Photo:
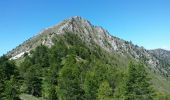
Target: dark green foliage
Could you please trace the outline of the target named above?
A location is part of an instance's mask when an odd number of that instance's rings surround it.
[[[3,55],[0,59],[0,69],[1,69],[3,73],[1,74],[4,74],[2,78],[7,79],[5,80],[9,80],[11,76],[12,75],[13,75],[17,74],[16,69],[15,63],[13,61],[9,61],[8,58],[7,58],[4,56]]]
[[[141,64],[135,64],[131,62],[129,65],[128,75],[125,89],[125,99],[128,100],[152,100],[153,98],[153,91],[151,87],[150,88],[149,77],[148,79],[147,74],[145,70],[143,65]]]
[[[20,64],[19,69],[20,75],[23,77],[18,80],[21,81],[19,88],[17,82],[18,78],[11,78],[11,76],[19,76],[14,62],[9,60],[5,57],[0,58],[0,77],[2,77],[0,80],[0,99],[5,97],[9,99],[11,98],[17,98],[21,89],[21,92],[30,94],[34,96],[41,97],[48,100],[111,100],[116,98],[121,99],[122,96],[126,99],[134,100],[140,98],[146,99],[148,100],[152,98],[152,90],[150,87],[149,80],[143,66],[139,64],[130,64],[128,72],[126,74],[127,68],[127,63],[131,58],[126,57],[113,53],[109,53],[97,45],[91,39],[92,45],[90,46],[83,42],[79,35],[67,32],[66,34],[57,35],[53,40],[54,44],[51,48],[47,48],[46,46],[42,45],[38,46],[33,52],[32,50],[30,54],[25,54],[23,60]],[[123,89],[124,84],[127,86]],[[124,90],[126,90],[125,94]],[[18,99],[11,99],[16,100]]]
[[[25,88],[24,92],[28,92],[27,93],[38,97],[42,96],[42,77],[44,77],[44,73],[46,73],[46,68],[50,66],[49,64],[49,60],[48,49],[46,46],[41,45],[39,46],[35,49],[36,50],[31,52],[33,53],[29,56],[30,55],[25,55],[25,58],[23,62],[21,63],[20,68],[20,72],[24,80],[23,86],[26,86],[23,88]]]
[[[50,90],[47,89],[48,94],[49,93],[47,97],[50,100],[56,100],[58,99],[57,94],[56,88],[53,87],[56,87],[58,84],[58,80],[59,72],[62,66],[61,67],[61,62],[63,58],[67,55],[67,48],[63,41],[55,41],[55,45],[49,50],[49,58],[50,68],[48,72],[48,76],[47,74],[46,79],[48,81],[47,85],[49,86]]]
[[[5,98],[4,96],[5,100],[20,100],[19,95],[19,84],[15,78],[13,77],[11,77],[11,79],[5,82],[5,92],[4,90]]]
[[[32,59],[34,64],[37,64],[41,67],[49,67],[49,63],[48,59],[49,61],[48,56],[48,48],[46,46],[42,45],[40,46],[39,46],[35,49],[35,53],[34,51],[33,54]]]
[[[81,79],[80,81],[80,74],[81,72],[80,67],[82,67],[78,65],[76,59],[74,55],[69,55],[64,61],[63,65],[64,65],[61,70],[59,76],[59,81],[58,85],[59,87],[59,91],[61,95],[61,97],[60,98],[68,100],[81,100],[83,99],[83,95],[84,91],[82,89],[80,85],[81,85],[80,83]]]
[[[95,100],[97,96],[97,94],[96,94],[98,89],[98,85],[99,83],[98,82],[100,81],[98,81],[96,76],[94,72],[88,72],[86,75],[84,84],[85,96],[87,100]]]
[[[41,88],[42,82],[42,78],[41,80],[40,74],[38,70],[40,67],[38,69],[38,65],[32,65],[34,66],[30,66],[30,67],[27,71],[26,75],[25,76],[25,80],[27,91],[29,94],[36,96],[41,96],[41,92],[42,86]]]
[[[111,96],[113,96],[113,92],[112,89],[109,84],[108,81],[105,81],[101,82],[101,83],[98,90],[97,97],[98,100],[108,100],[114,97]]]
[[[98,60],[96,60],[92,68],[94,68],[91,71],[87,72],[85,79],[84,85],[85,95],[87,99],[96,99],[98,94],[97,95],[98,91],[98,90],[102,82],[105,81],[109,82],[111,90],[114,90],[115,86],[115,75],[112,73],[115,73],[116,70],[113,67],[103,63],[99,63],[103,61],[98,62],[100,61]]]
[[[27,71],[33,64],[32,58],[27,55],[27,57],[26,55],[24,60],[20,65],[20,70],[19,68],[21,76],[23,76],[24,77]]]
[[[55,85],[51,85],[50,87],[51,87],[49,91],[49,96],[48,100],[58,100],[58,97]]]
[[[4,94],[5,87],[4,84],[5,86],[4,80],[1,79],[0,82],[0,99],[4,98],[5,95]]]
[[[18,83],[17,84],[19,76],[19,75],[15,65],[14,61],[9,61],[7,57],[6,56],[2,56],[0,59],[0,99],[3,100],[19,100],[19,96]]]

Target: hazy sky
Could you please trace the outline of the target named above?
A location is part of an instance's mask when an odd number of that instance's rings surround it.
[[[40,31],[47,27],[54,25],[63,20],[72,16],[81,16],[91,21],[94,25],[98,25],[103,27],[109,31],[113,35],[129,41],[131,40],[136,45],[143,46],[148,49],[163,48],[170,50],[170,0],[1,0],[0,3],[0,55],[1,55],[12,49],[27,39],[35,35]]]

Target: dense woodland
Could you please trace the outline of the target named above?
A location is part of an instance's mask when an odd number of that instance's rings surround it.
[[[48,100],[152,100],[156,95],[149,78],[147,73],[145,69],[145,65],[139,62],[134,61],[133,59],[122,57],[116,54],[110,54],[98,46],[94,43],[93,45],[88,45],[81,40],[77,35],[67,33],[59,36],[53,39],[55,45],[49,48],[43,45],[38,46],[35,50],[31,51],[29,55],[25,53],[23,58],[22,58],[17,61],[9,60],[7,56],[2,56],[0,59],[0,100],[20,100],[20,94],[28,94]]]

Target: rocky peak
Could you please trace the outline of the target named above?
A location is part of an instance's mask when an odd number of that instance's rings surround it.
[[[59,33],[65,33],[65,31],[67,31],[77,33],[81,33],[90,34],[88,33],[93,31],[93,26],[89,21],[78,16],[73,16],[75,17],[72,17],[55,26],[56,27],[58,27],[58,29],[57,29]]]
[[[52,39],[55,35],[56,34],[64,34],[65,32],[69,32],[77,34],[82,37],[83,40],[88,41],[90,42],[90,38],[91,40],[93,39],[94,41],[102,46],[103,46],[102,40],[103,42],[104,40],[104,38],[108,36],[108,32],[101,27],[97,26],[93,26],[89,21],[79,16],[76,16],[69,18],[65,20],[58,24],[51,27],[47,28],[39,33],[38,35],[32,38],[31,38],[23,43],[13,50],[8,53],[7,55],[14,57],[20,54],[24,54],[24,52],[28,52],[33,49],[38,45],[43,44],[49,47],[51,47],[52,44],[53,46]]]
[[[92,27],[93,25],[90,23],[91,22],[79,16],[73,16],[75,17],[71,17],[70,19],[67,19],[72,23],[81,25],[86,26]]]

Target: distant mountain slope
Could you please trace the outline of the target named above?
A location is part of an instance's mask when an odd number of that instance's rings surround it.
[[[170,51],[169,51],[162,49],[157,49],[149,51],[158,58],[166,60],[168,62],[170,62]]]
[[[162,67],[164,63],[162,61],[166,60],[165,59],[169,59],[169,56],[165,55],[162,55],[157,49],[155,52],[149,51],[142,47],[140,47],[129,42],[113,36],[107,31],[101,27],[92,25],[89,21],[82,18],[78,16],[76,16],[65,20],[57,25],[51,27],[41,32],[36,36],[32,38],[31,38],[8,53],[7,55],[11,57],[11,59],[16,59],[20,57],[26,52],[28,52],[28,53],[36,47],[41,44],[51,47],[53,44],[53,39],[56,35],[61,34],[66,34],[64,33],[69,32],[75,34],[76,34],[81,37],[82,40],[90,46],[93,46],[92,42],[94,42],[107,51],[111,53],[116,53],[120,54],[124,56],[128,56],[133,58],[137,60],[137,61],[141,61],[148,65],[150,70],[151,70],[167,77],[169,77],[170,76],[169,71],[170,66]],[[167,61],[169,65],[169,63],[170,61],[168,60]]]
[[[170,72],[170,51],[165,50],[161,49],[154,49],[156,50],[151,50],[150,52],[154,57],[155,55],[155,58],[159,60],[159,64],[161,68],[160,68],[163,75],[166,76],[170,81],[170,76],[169,78]]]

